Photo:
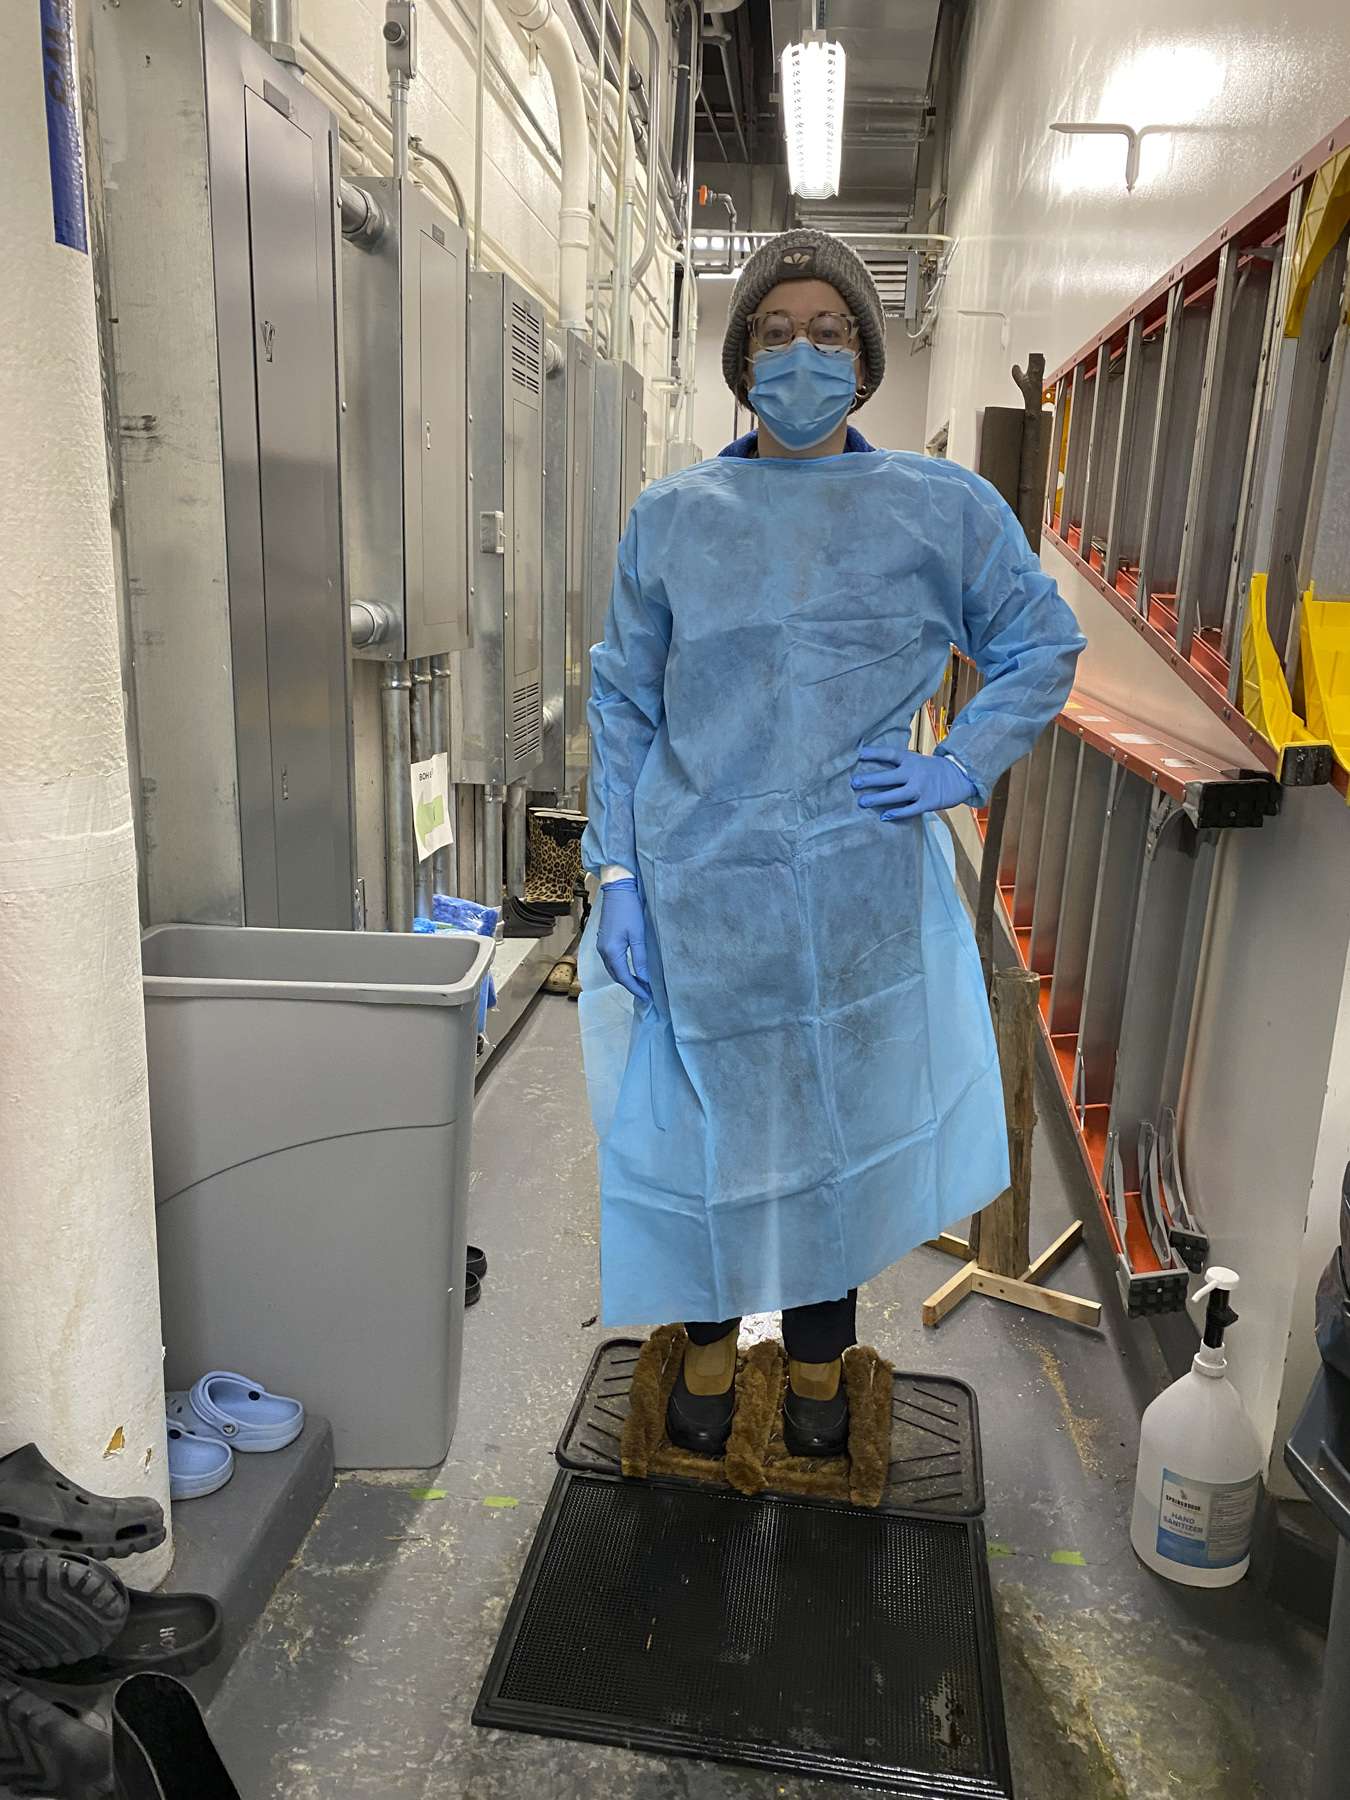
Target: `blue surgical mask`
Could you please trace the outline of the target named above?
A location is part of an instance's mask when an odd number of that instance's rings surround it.
[[[749,403],[757,417],[779,443],[789,450],[805,450],[827,439],[847,416],[856,396],[855,354],[851,348],[822,349],[802,336],[786,347],[758,351],[752,360],[753,383],[749,391]]]

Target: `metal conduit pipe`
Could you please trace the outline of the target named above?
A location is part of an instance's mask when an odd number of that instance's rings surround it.
[[[590,298],[590,339],[592,348],[598,352],[599,314],[598,281],[599,227],[603,172],[603,146],[606,68],[608,63],[608,0],[600,0],[600,19],[598,31],[598,50],[595,74],[595,131],[593,165],[591,180],[593,184],[592,212],[594,227],[588,260],[588,282]]]
[[[482,903],[497,910],[502,907],[504,885],[503,866],[503,820],[505,793],[503,783],[490,783],[483,789],[482,828],[480,851],[482,875]]]
[[[742,161],[748,163],[750,159],[747,142],[733,84],[732,67],[730,54],[732,43],[731,34],[724,25],[716,24],[702,31],[703,41],[717,44],[720,53],[728,97],[728,103],[737,138],[741,149]],[[709,118],[712,119],[711,108],[707,107]]]
[[[558,114],[562,178],[559,240],[560,250],[559,315],[563,329],[585,329],[587,272],[591,236],[587,123],[583,89],[573,44],[551,0],[499,0],[499,5],[537,47],[552,84]]]
[[[386,664],[381,679],[382,750],[384,795],[386,923],[389,932],[411,932],[413,917],[413,838],[410,787],[411,739],[410,699],[412,684],[408,663]]]
[[[386,222],[382,211],[371,195],[353,183],[343,180],[340,185],[341,225],[343,236],[365,247],[373,246],[383,234]]]
[[[656,216],[664,151],[662,134],[663,114],[660,46],[654,29],[640,4],[634,15],[635,21],[647,39],[648,59],[648,104],[649,110],[646,153],[647,209],[642,252],[631,269],[630,284],[633,289],[639,285],[654,257],[656,238]]]
[[[628,104],[628,87],[631,47],[632,0],[621,0],[621,42],[617,89],[619,112],[624,129],[619,133],[619,159],[616,173],[612,241],[610,354],[616,360],[625,360],[627,352],[629,266],[631,261],[631,223],[636,191],[634,184],[634,148]],[[628,241],[628,255],[624,246],[625,228]]]
[[[250,0],[250,26],[252,37],[278,62],[303,73],[300,50],[299,0]]]
[[[433,754],[451,754],[451,662],[447,655],[432,657],[430,664],[431,687],[430,696],[431,745]],[[459,893],[456,860],[456,842],[434,851],[431,863],[433,893],[451,895]],[[452,783],[448,788],[447,803],[449,820],[454,823],[457,813],[457,799],[455,787]]]
[[[483,194],[483,180],[485,148],[484,110],[487,51],[486,44],[486,0],[478,0],[476,23],[475,122],[475,160],[472,264],[475,269],[481,269]]]
[[[506,892],[518,898],[524,897],[527,848],[527,789],[525,783],[513,783],[507,787],[506,798]]]
[[[467,217],[464,199],[455,177],[446,162],[438,155],[427,148],[419,135],[412,135],[409,139],[410,148],[419,161],[429,164],[440,173],[453,197],[458,222],[462,228],[466,225]]]
[[[433,753],[431,726],[431,695],[432,679],[428,659],[418,659],[412,665],[411,677],[412,687],[410,712],[411,764],[429,761]],[[414,887],[416,916],[423,919],[431,916],[432,874],[430,859],[419,858],[414,831],[412,850],[414,859]]]

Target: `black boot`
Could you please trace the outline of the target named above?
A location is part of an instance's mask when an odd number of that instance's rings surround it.
[[[0,1787],[21,1796],[61,1796],[63,1800],[114,1800],[112,1761],[108,1736],[72,1707],[47,1699],[8,1677],[0,1676]]]
[[[0,1668],[30,1670],[65,1666],[103,1652],[118,1637],[128,1618],[130,1598],[120,1578],[100,1563],[75,1553],[28,1550],[0,1553]]]
[[[735,1385],[737,1328],[733,1328],[724,1338],[705,1346],[687,1343],[682,1364],[667,1407],[667,1433],[672,1443],[696,1454],[713,1458],[723,1455],[730,1434],[735,1404]]]
[[[784,1400],[784,1439],[786,1448],[792,1456],[835,1457],[845,1454],[848,1446],[849,1411],[840,1358],[830,1363],[813,1365],[790,1360],[788,1388]]]
[[[211,1740],[195,1698],[181,1682],[170,1676],[142,1673],[123,1681],[113,1701],[113,1758],[116,1800],[239,1800],[239,1794]]]

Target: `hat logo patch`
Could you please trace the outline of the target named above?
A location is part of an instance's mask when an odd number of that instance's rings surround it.
[[[781,260],[784,267],[801,268],[808,266],[814,261],[815,253],[812,248],[803,248],[789,251],[784,253]]]

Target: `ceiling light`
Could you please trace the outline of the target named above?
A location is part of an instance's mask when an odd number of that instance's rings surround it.
[[[805,199],[820,200],[835,197],[839,191],[846,58],[842,45],[827,40],[823,31],[806,31],[801,42],[787,45],[781,57],[781,91],[791,193]]]

